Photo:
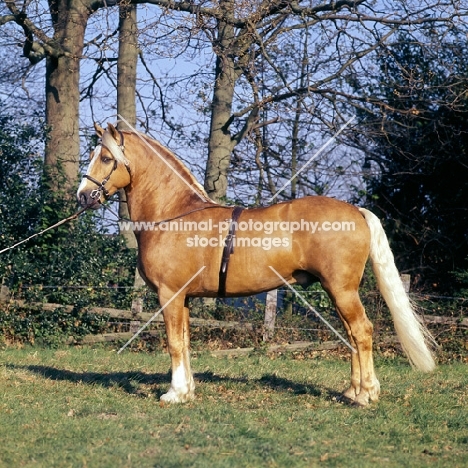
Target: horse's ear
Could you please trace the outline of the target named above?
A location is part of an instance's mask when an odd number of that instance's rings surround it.
[[[116,141],[119,141],[119,133],[117,129],[110,123],[108,123],[108,127],[107,129],[112,136]]]
[[[101,139],[104,133],[104,129],[96,122],[95,121],[94,126],[95,130],[98,137]]]

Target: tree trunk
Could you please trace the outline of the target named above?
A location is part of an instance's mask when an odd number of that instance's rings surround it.
[[[220,21],[218,27],[218,39],[213,47],[217,56],[215,74],[215,81],[213,94],[211,119],[208,150],[208,159],[206,168],[204,186],[208,194],[213,200],[221,202],[225,199],[228,184],[227,179],[232,152],[235,146],[229,128],[229,123],[231,116],[235,85],[237,79],[235,67],[233,50],[235,38],[234,26]],[[234,17],[234,2],[230,0],[222,0],[219,5],[226,19]]]
[[[117,111],[133,128],[136,124],[136,103],[135,99],[136,93],[136,73],[138,58],[138,37],[137,14],[137,6],[124,4],[119,9],[119,49],[117,65]],[[127,128],[127,125],[123,121],[118,124],[121,129]]]
[[[136,73],[138,57],[137,18],[137,9],[136,5],[122,5],[119,9],[119,51],[117,63],[117,113],[121,116],[134,128],[136,124],[136,104],[135,100],[136,90]],[[119,218],[129,219],[129,215],[125,192],[122,188],[119,192]],[[126,244],[129,248],[137,248],[136,239],[134,233],[130,231],[124,231],[120,234],[125,238]],[[128,128],[127,124],[123,121],[118,122],[118,129],[124,129]]]
[[[89,16],[89,11],[84,2],[77,0],[59,0],[50,2],[50,7],[54,31],[54,40],[67,52],[59,57],[47,56],[46,73],[46,122],[50,130],[45,152],[44,170],[45,182],[58,199],[74,199],[74,192],[76,188],[79,169],[80,143],[79,136],[79,108],[80,90],[79,85],[80,71],[80,60],[82,56],[85,30]]]
[[[118,129],[134,128],[136,125],[136,76],[138,57],[138,37],[137,14],[137,6],[125,4],[120,6],[119,11],[119,51],[117,65],[117,113],[125,119],[129,125],[122,121],[118,123]],[[143,309],[143,295],[141,289],[145,284],[138,270],[139,269],[135,269],[134,288],[134,294],[131,307],[132,314],[137,315],[141,313]],[[125,191],[122,188],[119,192],[119,218],[129,219],[129,214]],[[133,249],[137,249],[136,237],[132,231],[124,231],[120,233],[124,238],[127,246]]]
[[[277,304],[278,290],[276,289],[268,292],[266,298],[266,302],[264,322],[264,328],[263,341],[269,341],[273,337],[274,333],[276,317],[277,309]]]

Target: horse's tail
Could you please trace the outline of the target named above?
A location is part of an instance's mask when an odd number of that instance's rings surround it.
[[[427,373],[435,368],[435,362],[428,343],[436,344],[430,333],[420,320],[413,308],[406,292],[395,264],[393,255],[389,245],[388,240],[380,221],[373,213],[360,207],[360,211],[364,217],[370,229],[371,235],[370,255],[374,273],[376,277],[378,286],[383,297],[390,310],[398,337],[403,348],[413,366]]]

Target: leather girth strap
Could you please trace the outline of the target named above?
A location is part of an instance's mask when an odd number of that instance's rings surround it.
[[[226,283],[228,268],[230,257],[234,250],[234,242],[237,224],[239,218],[243,208],[238,206],[233,209],[229,231],[224,243],[224,246],[219,274],[218,297],[226,297]]]

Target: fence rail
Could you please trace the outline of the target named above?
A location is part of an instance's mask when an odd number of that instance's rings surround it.
[[[91,307],[86,310],[92,314],[103,315],[113,319],[126,321],[130,321],[130,331],[110,333],[87,335],[78,339],[70,339],[68,343],[76,343],[89,344],[119,341],[125,341],[131,338],[141,325],[151,319],[154,314],[146,312],[133,313],[129,310],[101,307]],[[255,328],[252,323],[244,321],[225,321],[190,317],[190,325],[198,327],[205,327],[226,329],[247,330],[251,331]],[[428,315],[421,315],[423,321],[427,324],[447,325],[468,328],[468,318],[462,318]],[[23,307],[33,306],[42,308],[42,310],[52,312],[58,308],[60,308],[66,312],[71,312],[74,306],[49,303],[30,303],[23,300],[10,300],[6,303],[12,306]],[[324,342],[329,344],[311,342],[301,342],[288,345],[271,345],[268,349],[272,351],[276,349],[294,350],[304,348],[315,347],[318,349],[331,349],[333,348],[317,348],[320,345],[337,347],[341,342]],[[268,334],[271,338],[274,332],[274,320],[273,323],[268,323]],[[152,330],[146,330],[144,334],[154,336],[158,334],[158,331]],[[163,323],[163,317],[159,315],[152,321],[155,323]],[[241,352],[249,352],[254,349],[246,348]],[[228,355],[233,350],[225,350]],[[335,343],[333,346],[329,343]]]
[[[69,343],[77,342],[87,344],[125,340],[130,339],[143,323],[148,322],[154,315],[153,313],[143,312],[135,314],[129,310],[101,307],[91,307],[86,309],[88,313],[93,314],[106,316],[112,319],[122,320],[126,320],[130,322],[131,328],[135,331],[98,334],[94,335],[87,335],[77,340],[69,340]],[[250,331],[255,328],[252,323],[243,321],[225,321],[209,319],[204,319],[193,317],[189,318],[191,326],[206,327],[228,329],[248,330]],[[70,305],[65,305],[50,303],[30,303],[23,300],[11,300],[7,303],[12,306],[23,307],[41,307],[44,311],[52,312],[59,308],[66,312],[70,313],[74,307]],[[159,315],[151,322],[156,323],[164,323],[163,316]],[[144,333],[151,335],[157,335],[155,331],[148,330]]]

